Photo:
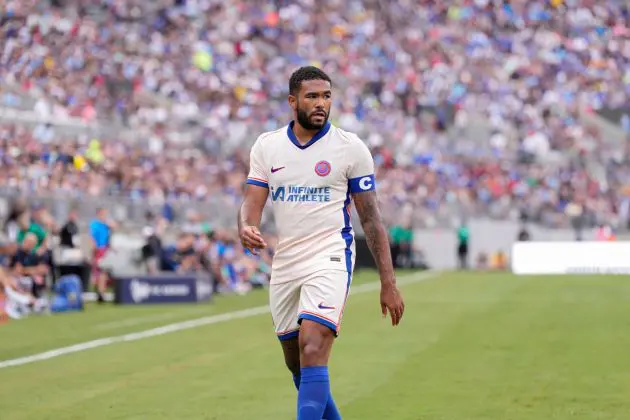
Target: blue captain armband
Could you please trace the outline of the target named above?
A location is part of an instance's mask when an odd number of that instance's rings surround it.
[[[349,187],[351,193],[357,193],[361,192],[374,191],[376,185],[375,178],[375,174],[363,176],[362,177],[352,178],[349,181]]]

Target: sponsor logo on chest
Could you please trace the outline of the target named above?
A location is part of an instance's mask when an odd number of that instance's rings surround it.
[[[314,186],[282,185],[270,186],[271,197],[273,202],[291,202],[316,203],[329,202],[331,199],[331,187],[327,186],[324,187]]]
[[[332,169],[332,165],[329,161],[320,159],[311,167],[310,172],[307,168],[307,164],[297,162],[290,164],[286,164],[279,162],[271,167],[270,192],[271,198],[273,202],[324,203],[331,201],[332,184],[335,180],[331,175]]]

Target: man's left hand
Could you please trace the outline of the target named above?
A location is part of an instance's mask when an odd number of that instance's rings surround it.
[[[396,326],[401,322],[405,307],[403,299],[398,289],[394,283],[382,285],[381,289],[380,300],[383,317],[387,317],[387,312],[389,311],[393,327]]]

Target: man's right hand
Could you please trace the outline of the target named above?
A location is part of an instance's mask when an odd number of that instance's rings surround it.
[[[254,254],[258,256],[258,250],[266,248],[266,244],[259,230],[256,226],[244,226],[239,233],[242,246],[247,249]]]

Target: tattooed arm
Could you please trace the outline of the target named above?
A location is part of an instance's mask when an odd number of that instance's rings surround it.
[[[404,309],[404,302],[396,286],[396,280],[391,255],[388,236],[381,220],[380,212],[375,191],[367,191],[353,195],[356,208],[359,215],[366,238],[367,243],[377,265],[381,282],[381,295],[380,297],[383,316],[386,316],[388,309],[392,321],[392,325],[398,325],[403,315]]]
[[[349,191],[352,195],[363,228],[368,246],[378,268],[381,284],[380,304],[384,318],[389,310],[392,323],[395,327],[399,323],[404,311],[404,303],[397,288],[388,236],[382,222],[376,194],[376,184],[374,162],[368,147],[355,135],[348,135],[348,154],[347,159],[350,163],[347,174]]]
[[[382,281],[395,283],[394,271],[389,243],[388,235],[382,222],[375,191],[370,191],[361,193],[355,194],[353,198],[366,238],[367,243],[376,263]]]

